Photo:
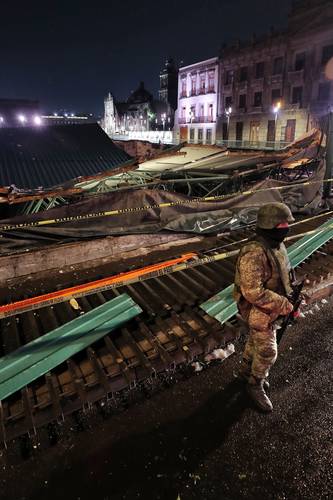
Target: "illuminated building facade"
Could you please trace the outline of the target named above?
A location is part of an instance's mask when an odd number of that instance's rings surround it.
[[[253,36],[251,41],[222,48],[220,58],[220,89],[219,112],[220,118],[218,138],[239,145],[283,145],[291,142],[314,127],[333,103],[333,1],[321,0],[296,1],[289,16],[287,29],[281,34],[271,30],[270,34],[260,39]]]
[[[128,138],[134,139],[150,140],[159,142],[168,131],[171,135],[174,123],[174,112],[169,103],[161,100],[154,99],[152,94],[145,89],[143,81],[139,86],[129,97],[126,102],[116,102],[110,92],[104,101],[104,115],[101,126],[111,138],[121,135]]]
[[[216,140],[216,133],[218,102],[218,84],[219,80],[218,75],[219,65],[217,57],[213,58],[180,68],[178,78],[178,107],[176,117],[176,132],[180,142],[186,141],[191,143],[204,144],[213,144]]]

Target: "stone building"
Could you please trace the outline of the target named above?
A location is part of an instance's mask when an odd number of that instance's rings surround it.
[[[101,122],[101,125],[108,135],[112,137],[122,135],[128,139],[139,139],[157,142],[162,142],[168,137],[168,142],[172,142],[173,138],[174,114],[177,104],[178,70],[172,59],[168,59],[160,74],[160,78],[159,99],[154,98],[152,94],[144,87],[144,82],[140,82],[139,87],[123,102],[115,101],[110,92],[104,101],[104,116]]]
[[[231,46],[224,46],[221,51],[219,64],[220,82],[219,117],[219,139],[233,141],[237,144],[268,145],[289,143],[315,126],[333,103],[332,81],[333,77],[333,0],[304,0],[295,2],[289,16],[287,29],[280,34],[273,30],[267,35],[259,39],[253,36],[251,41],[244,43],[239,41]]]
[[[178,137],[181,142],[186,141],[193,143],[204,144],[213,144],[216,140],[216,131],[218,103],[218,72],[219,66],[217,57],[213,58],[180,68],[178,78],[178,107],[175,122],[175,129]]]

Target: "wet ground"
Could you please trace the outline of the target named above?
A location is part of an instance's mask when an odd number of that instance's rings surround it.
[[[260,414],[251,405],[233,374],[239,361],[239,353],[221,363],[192,376],[127,409],[80,432],[69,430],[56,446],[39,450],[27,461],[19,463],[15,457],[10,455],[0,474],[0,499],[86,499],[117,500],[124,499],[211,500],[296,500],[300,499],[315,500],[333,498],[333,396],[332,392],[333,310],[331,302],[288,331],[282,342],[279,359],[272,371],[270,392],[275,411],[269,415]]]

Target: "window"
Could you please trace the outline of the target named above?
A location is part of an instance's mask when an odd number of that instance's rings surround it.
[[[186,78],[182,78],[181,83],[181,95],[182,97],[186,97],[187,93],[187,91]]]
[[[247,81],[248,77],[248,69],[245,65],[245,67],[241,67],[240,70],[240,82],[242,82]]]
[[[287,122],[285,129],[285,142],[289,143],[294,141],[295,137],[296,121],[295,119],[288,119]]]
[[[199,114],[200,122],[202,122],[204,121],[204,105],[203,104],[201,105],[200,106]]]
[[[242,141],[243,137],[243,122],[236,122],[236,141]]]
[[[292,92],[292,96],[291,103],[293,104],[297,104],[298,102],[301,106],[302,104],[302,99],[303,87],[293,87]]]
[[[199,129],[198,130],[198,143],[202,143],[203,141],[203,129],[201,128]]]
[[[282,73],[283,71],[283,57],[277,57],[274,59],[273,66],[273,75],[278,75]]]
[[[326,83],[321,83],[319,84],[318,93],[318,100],[321,101],[328,101],[330,97],[330,82],[324,82]]]
[[[196,75],[192,75],[191,78],[191,96],[196,95]]]
[[[225,99],[225,108],[227,109],[232,106],[232,96],[227,96]]]
[[[281,98],[281,90],[280,88],[278,89],[272,89],[272,102],[273,104],[280,100]]]
[[[260,62],[256,64],[255,73],[255,78],[263,78],[264,76],[264,62]]]
[[[211,144],[212,142],[212,129],[207,129],[206,132],[206,144]]]
[[[225,85],[228,85],[233,83],[233,70],[227,70],[225,74]]]
[[[254,95],[254,106],[261,106],[262,104],[262,92],[255,92]]]
[[[222,132],[223,136],[223,140],[228,140],[228,124],[227,122],[223,122],[223,127]]]
[[[193,142],[194,142],[195,134],[195,130],[194,128],[190,128],[190,141]]]
[[[307,53],[304,52],[296,54],[295,59],[295,65],[294,67],[295,71],[299,71],[304,69],[305,68],[306,54]]]
[[[239,97],[239,108],[244,109],[246,108],[246,94],[240,94]]]
[[[208,108],[208,117],[209,121],[213,121],[213,104],[210,104]]]
[[[205,73],[201,73],[200,76],[200,93],[203,94],[205,93],[206,80],[206,76]]]
[[[215,71],[209,71],[208,76],[208,92],[215,92]]]
[[[325,65],[333,56],[333,45],[331,45],[323,47],[322,52],[322,62],[321,60],[322,65]]]
[[[195,106],[191,106],[189,116],[190,114],[190,122],[192,123],[195,119]]]
[[[270,143],[275,141],[276,128],[276,124],[275,120],[268,120],[267,135],[267,142],[269,142]]]
[[[261,121],[251,121],[250,124],[250,134],[249,138],[251,143],[258,142],[259,140],[260,122]]]

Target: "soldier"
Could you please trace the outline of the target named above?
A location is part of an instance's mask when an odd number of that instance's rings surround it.
[[[241,250],[236,265],[234,296],[240,313],[243,319],[248,325],[249,335],[244,352],[239,376],[247,381],[247,392],[258,408],[267,412],[272,411],[273,406],[265,391],[269,386],[267,379],[270,369],[275,362],[277,357],[276,331],[273,324],[277,318],[288,314],[294,309],[287,297],[291,294],[290,265],[285,246],[283,242],[289,230],[288,225],[295,220],[288,206],[282,203],[271,203],[263,206],[259,209],[257,217],[256,237],[244,245]]]

